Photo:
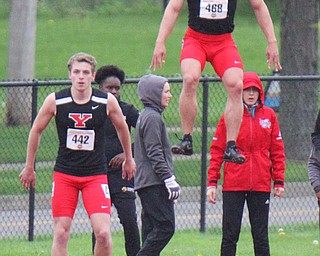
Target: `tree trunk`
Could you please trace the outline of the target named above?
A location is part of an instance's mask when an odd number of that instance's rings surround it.
[[[310,0],[301,2],[301,0],[281,0],[282,13],[281,23],[281,58],[283,70],[281,74],[293,74],[298,75],[317,74],[318,50],[318,38],[319,0]],[[314,128],[316,118],[318,110],[317,99],[318,101],[318,83],[315,81],[283,81],[281,84],[281,94],[280,123],[286,151],[286,155],[288,159],[301,160],[306,160],[310,152],[310,135]]]
[[[34,78],[35,58],[36,26],[36,22],[37,0],[11,0],[11,8],[9,28],[10,33],[9,40],[8,78],[10,80],[26,80]],[[7,115],[7,126],[17,125],[30,124],[31,118],[31,88],[22,87],[8,88]]]

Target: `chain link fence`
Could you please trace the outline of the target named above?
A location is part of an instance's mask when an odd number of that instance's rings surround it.
[[[36,190],[26,192],[20,183],[18,176],[24,166],[28,136],[32,121],[46,96],[50,93],[71,85],[69,80],[60,80],[40,81],[8,81],[0,82],[0,139],[1,143],[0,152],[0,239],[27,239],[31,241],[38,237],[51,235],[53,231],[53,223],[51,213],[51,185],[53,168],[58,146],[58,142],[54,120],[49,124],[42,137],[36,160],[37,184]],[[288,229],[306,229],[317,224],[319,220],[318,206],[312,189],[309,183],[306,164],[310,147],[310,137],[318,111],[318,84],[320,80],[320,76],[260,76],[267,90],[267,98],[279,115],[280,127],[288,125],[282,123],[292,117],[305,128],[298,129],[304,136],[293,136],[304,141],[295,141],[296,146],[290,149],[290,158],[287,158],[286,183],[286,192],[284,198],[272,198],[270,210],[270,229],[276,229],[280,227]],[[206,177],[209,158],[209,147],[216,125],[225,109],[226,95],[224,87],[219,79],[215,77],[202,77],[198,92],[198,98],[199,110],[194,131],[194,149],[195,153],[191,156],[174,156],[175,173],[178,181],[182,187],[182,196],[176,204],[176,229],[194,229],[203,232],[207,229],[220,230],[222,217],[221,185],[218,191],[218,201],[216,205],[212,205],[206,202]],[[164,113],[164,117],[172,144],[177,143],[177,135],[181,136],[179,108],[179,95],[181,90],[182,82],[181,77],[169,77],[173,96],[168,107]],[[291,111],[283,110],[286,100],[284,92],[295,85],[295,97],[289,100],[296,101],[301,97],[310,97],[303,103],[308,105],[316,101],[315,107],[306,113],[296,113],[298,108],[292,108]],[[91,232],[90,223],[80,197],[72,228],[73,233],[84,233]],[[121,91],[121,100],[133,103],[139,109],[143,108],[137,96],[137,78],[128,78]],[[112,231],[123,229],[118,220],[116,210],[112,210]],[[285,144],[292,139],[290,135],[291,129],[289,124],[289,129],[282,130]],[[245,210],[243,222],[243,226],[249,226],[247,211]],[[136,201],[140,223],[140,214],[141,208],[138,196]],[[300,148],[307,148],[303,152]]]

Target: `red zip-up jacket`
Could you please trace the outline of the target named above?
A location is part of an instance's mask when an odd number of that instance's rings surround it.
[[[284,147],[278,122],[277,117],[273,109],[263,105],[264,96],[261,81],[259,86],[255,86],[260,89],[260,103],[256,108],[253,116],[248,112],[246,107],[244,107],[244,112],[239,134],[236,143],[241,154],[245,156],[246,160],[244,164],[237,164],[225,161],[223,171],[224,179],[222,189],[224,191],[250,191],[271,192],[271,180],[274,180],[274,187],[284,187],[285,158]],[[210,151],[211,156],[210,165],[208,169],[208,186],[217,186],[217,182],[221,179],[220,171],[223,161],[223,157],[226,146],[226,128],[224,114],[219,122],[211,144]]]

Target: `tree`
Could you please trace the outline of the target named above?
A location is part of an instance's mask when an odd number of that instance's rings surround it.
[[[297,75],[316,74],[318,70],[317,68],[318,60],[318,32],[319,10],[319,0],[310,0],[306,1],[296,0],[282,0],[281,3],[281,60],[283,68],[282,74],[293,74]],[[316,81],[281,81],[281,106],[279,115],[280,123],[285,146],[287,159],[306,160],[310,152],[310,135],[314,127],[316,117],[318,110],[318,95],[317,93],[318,85]],[[301,115],[304,116],[305,123],[301,123]]]
[[[10,33],[9,38],[8,78],[10,80],[33,79],[34,77],[36,33],[36,22],[37,0],[11,0],[11,6],[9,28]],[[16,87],[18,88],[8,88],[7,115],[7,125],[13,125],[30,124],[31,116],[31,88]]]

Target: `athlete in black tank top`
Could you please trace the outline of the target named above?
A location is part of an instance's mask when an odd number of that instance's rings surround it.
[[[124,160],[122,164],[122,178],[132,179],[136,168],[132,155],[130,135],[128,128],[117,100],[113,95],[104,93],[97,89],[92,88],[92,82],[95,76],[96,59],[91,55],[81,52],[72,56],[68,62],[68,74],[72,84],[70,88],[48,95],[42,105],[30,131],[29,135],[25,167],[19,175],[21,184],[28,190],[36,185],[36,178],[35,165],[36,153],[40,143],[41,136],[53,117],[55,117],[59,140],[59,149],[53,176],[51,199],[52,203],[52,215],[54,219],[54,234],[51,255],[68,255],[68,243],[72,221],[78,204],[79,193],[83,194],[82,199],[94,232],[98,238],[95,248],[94,255],[112,256],[112,243],[110,225],[111,202],[106,170],[104,123],[109,117],[117,131],[124,153]]]
[[[227,17],[223,19],[209,19],[201,18],[199,14],[200,14],[200,0],[188,0],[188,7],[189,13],[188,22],[188,26],[194,30],[201,33],[208,34],[215,34],[215,35],[228,33],[232,33],[234,29],[234,17],[236,9],[237,1],[235,0],[228,0],[228,8]],[[212,14],[216,9],[218,12],[221,7],[219,5],[215,6],[208,4],[206,8],[211,10]]]
[[[81,105],[74,102],[71,95],[71,89],[69,88],[56,93],[56,106],[57,110],[55,119],[59,140],[59,149],[55,167],[55,171],[61,172],[67,174],[77,176],[85,176],[101,174],[105,174],[107,169],[106,164],[104,131],[103,127],[104,123],[107,118],[106,112],[107,100],[108,95],[98,89],[93,88],[90,101]]]

